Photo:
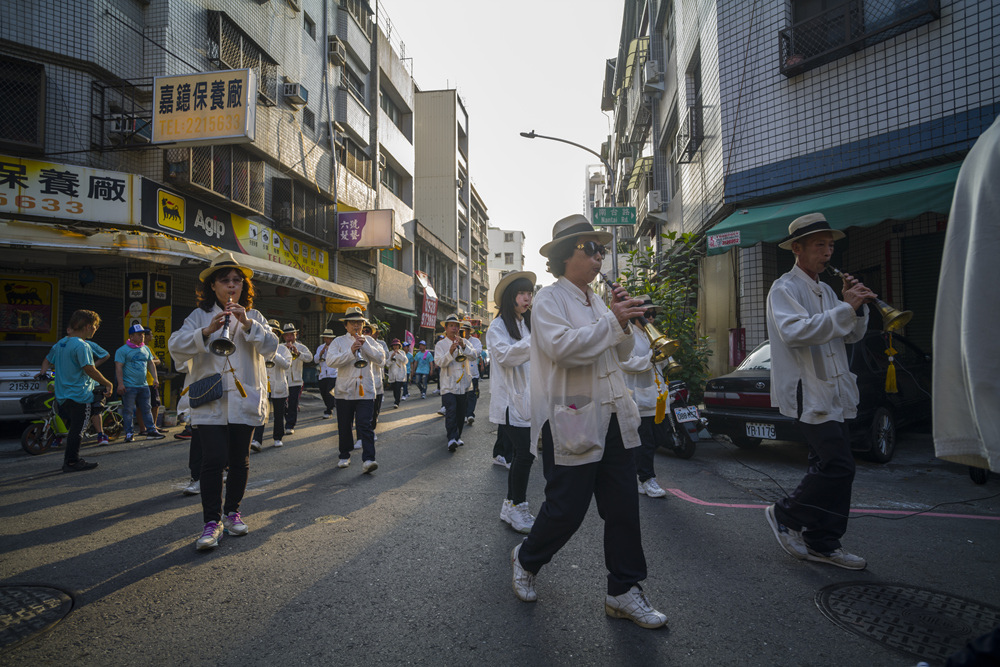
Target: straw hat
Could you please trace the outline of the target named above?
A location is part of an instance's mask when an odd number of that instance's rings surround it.
[[[276,319],[271,319],[266,321],[268,325],[276,335],[280,337],[282,333],[280,322]]]
[[[845,234],[839,230],[831,228],[825,217],[822,213],[811,213],[799,217],[792,221],[789,226],[789,234],[777,247],[791,251],[793,243],[798,241],[811,234],[822,232],[832,232],[834,241],[845,238]]]
[[[286,323],[282,328],[282,333],[284,334],[291,333],[295,333],[299,332],[296,326],[292,323]]]
[[[557,221],[553,227],[552,234],[552,240],[541,247],[539,251],[541,255],[548,257],[553,248],[565,240],[587,235],[596,235],[599,243],[608,244],[614,236],[609,232],[597,230],[585,216],[579,214],[575,214]]]
[[[500,281],[495,289],[493,301],[499,307],[504,292],[511,283],[521,278],[527,279],[534,287],[537,278],[536,274],[530,271],[517,271],[506,274]]]
[[[333,330],[329,328],[325,328],[321,334],[321,337],[328,337],[332,338],[336,337],[336,335],[333,331]]]
[[[198,280],[203,281],[216,271],[223,268],[235,268],[241,271],[246,279],[250,279],[254,273],[252,269],[242,265],[237,261],[232,253],[224,252],[216,256],[209,267],[200,272]]]
[[[352,306],[347,308],[344,315],[341,319],[341,321],[359,321],[367,323],[368,321],[364,315],[364,311],[360,307]]]
[[[456,314],[453,313],[448,315],[444,320],[440,321],[440,325],[444,328],[446,328],[447,324],[452,323],[457,323],[461,328],[461,322]]]

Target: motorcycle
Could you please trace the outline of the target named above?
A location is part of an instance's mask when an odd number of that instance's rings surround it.
[[[46,410],[47,414],[44,418],[32,421],[22,434],[21,441],[22,447],[28,454],[39,455],[61,445],[63,437],[68,433],[68,427],[56,409],[54,390],[54,380],[50,372],[48,376],[47,393],[31,394],[20,399],[22,411],[29,414]],[[121,400],[108,402],[101,414],[103,431],[111,440],[120,436],[124,428],[124,422],[121,412]],[[89,419],[83,437],[92,438],[98,435]]]
[[[700,437],[699,432],[707,423],[706,419],[700,416],[697,406],[688,404],[689,391],[685,382],[681,380],[674,380],[668,382],[669,398],[669,408],[662,423],[655,426],[658,430],[658,438],[662,446],[668,449],[681,459],[689,459],[693,457]]]

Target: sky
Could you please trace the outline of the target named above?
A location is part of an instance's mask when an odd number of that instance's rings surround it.
[[[421,90],[457,88],[469,114],[469,168],[472,181],[487,207],[491,227],[525,232],[525,269],[536,273],[539,285],[554,282],[538,249],[551,239],[552,224],[564,216],[585,212],[586,165],[598,163],[598,158],[576,147],[549,140],[521,138],[518,132],[535,130],[539,134],[563,138],[598,151],[610,132],[611,116],[600,109],[606,59],[617,57],[624,3],[614,0],[511,0],[369,0],[393,25],[391,40],[398,50],[400,40],[405,46],[405,57],[412,58],[414,79]]]

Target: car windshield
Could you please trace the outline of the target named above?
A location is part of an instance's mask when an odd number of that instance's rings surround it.
[[[737,370],[765,370],[770,371],[771,367],[771,358],[769,342],[765,341],[750,353],[748,357],[738,366]]]
[[[51,348],[49,344],[41,345],[13,345],[5,344],[0,346],[0,367],[4,368],[39,367]]]

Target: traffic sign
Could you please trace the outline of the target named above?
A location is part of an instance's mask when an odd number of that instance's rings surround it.
[[[636,225],[636,211],[635,207],[595,207],[593,210],[593,224],[596,226],[615,226]]]

